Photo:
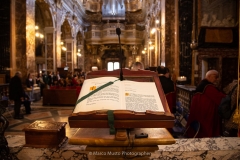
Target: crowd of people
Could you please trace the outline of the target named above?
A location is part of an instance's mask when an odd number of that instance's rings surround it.
[[[23,119],[23,115],[20,115],[20,108],[22,104],[26,107],[25,108],[26,114],[31,114],[31,104],[34,100],[33,91],[35,87],[39,87],[40,89],[40,95],[43,96],[43,90],[44,88],[48,89],[54,87],[71,87],[82,86],[83,83],[85,79],[85,74],[86,73],[82,72],[81,73],[77,72],[73,74],[72,72],[68,72],[66,76],[64,77],[59,74],[59,72],[53,73],[55,72],[48,72],[42,71],[42,73],[35,74],[30,72],[27,76],[26,81],[22,80],[22,73],[18,71],[19,72],[16,72],[15,76],[11,78],[9,88],[9,99],[14,101],[14,119]]]

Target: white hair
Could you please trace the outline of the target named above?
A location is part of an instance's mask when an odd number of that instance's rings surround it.
[[[213,74],[218,75],[219,75],[218,71],[214,70],[209,70],[206,74],[205,78],[207,78],[211,75]]]
[[[143,70],[144,69],[144,65],[140,62],[135,62],[132,67],[132,71],[133,70],[137,71],[138,69]]]

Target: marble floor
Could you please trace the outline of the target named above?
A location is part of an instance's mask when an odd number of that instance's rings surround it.
[[[8,119],[9,123],[9,128],[5,131],[5,135],[22,135],[26,134],[22,130],[27,126],[37,120],[48,121],[64,122],[68,122],[68,117],[72,112],[74,108],[74,106],[43,106],[42,104],[42,100],[38,101],[31,104],[31,110],[32,108],[31,114],[26,115],[25,112],[24,106],[21,107],[21,114],[25,115],[24,116],[24,119],[15,119],[13,118],[14,114],[13,108],[9,107],[5,113],[4,112],[4,116]],[[68,124],[67,124],[65,128],[66,128],[66,137],[70,137],[75,133],[77,129],[73,128],[70,128]]]

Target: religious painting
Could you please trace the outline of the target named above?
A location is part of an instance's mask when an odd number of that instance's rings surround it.
[[[53,68],[53,60],[47,60],[47,69],[52,70]]]
[[[214,27],[234,27],[236,26],[238,21],[237,18],[237,9],[236,4],[237,6],[237,1],[235,0],[205,0],[201,1],[202,10],[201,26]]]
[[[44,55],[44,51],[45,47],[44,49],[45,46],[43,42],[44,41],[38,41],[36,44],[35,52],[35,56],[38,57],[40,57]]]
[[[73,53],[69,52],[67,54],[67,59],[68,63],[70,61],[72,61],[72,55],[71,54]]]
[[[67,51],[72,51],[72,43],[67,43]]]
[[[51,44],[52,45],[47,45],[47,58],[53,58],[53,45]]]

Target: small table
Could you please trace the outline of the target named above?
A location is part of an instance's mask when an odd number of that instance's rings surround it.
[[[25,131],[25,139],[26,143],[25,146],[27,147],[46,148],[51,148],[60,147],[67,139],[65,129],[65,124],[66,126],[67,122],[60,122],[42,121],[35,121],[27,127],[22,130]]]

